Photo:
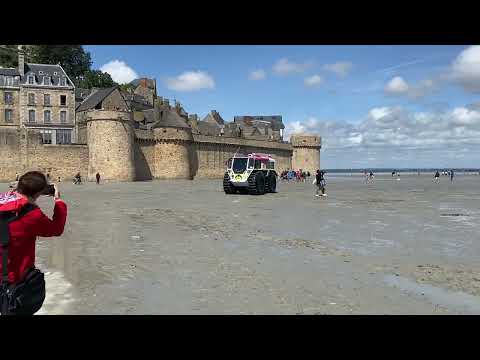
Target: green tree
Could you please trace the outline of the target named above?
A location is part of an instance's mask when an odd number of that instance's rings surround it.
[[[95,87],[100,88],[104,88],[119,85],[115,82],[114,82],[109,74],[98,70],[89,70],[83,74],[77,77],[75,81],[77,87],[89,89]]]
[[[0,66],[2,67],[6,67],[10,68],[13,67],[17,67],[18,63],[17,50],[17,45],[0,45]]]

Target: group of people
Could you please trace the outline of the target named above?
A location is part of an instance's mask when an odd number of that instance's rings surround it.
[[[281,180],[286,181],[290,181],[305,182],[307,178],[311,176],[310,172],[306,171],[304,171],[301,169],[297,170],[290,169],[283,171],[280,175]]]
[[[365,183],[373,183],[374,181],[374,173],[372,171],[368,172],[367,172],[367,170],[364,171]]]
[[[450,180],[452,183],[455,175],[453,169],[448,171],[444,171],[443,170],[442,175],[446,176],[450,176]],[[433,182],[438,183],[440,182],[440,172],[437,170],[434,176]]]

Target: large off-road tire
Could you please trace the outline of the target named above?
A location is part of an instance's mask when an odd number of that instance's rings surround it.
[[[229,173],[225,173],[223,183],[223,187],[225,194],[233,194],[235,193],[235,189],[233,185],[231,184],[229,175],[227,174]]]
[[[266,188],[265,192],[275,193],[276,191],[276,185],[277,179],[275,174],[274,173],[270,173],[267,178],[266,181]]]
[[[264,172],[258,171],[249,177],[248,181],[249,187],[248,187],[250,196],[251,195],[263,195],[265,192],[265,177],[263,173]]]

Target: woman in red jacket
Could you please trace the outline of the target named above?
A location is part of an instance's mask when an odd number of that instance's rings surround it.
[[[8,246],[2,246],[0,254],[2,258],[4,253],[7,249],[8,253],[7,271],[3,270],[5,261],[0,262],[0,274],[2,274],[2,289],[10,288],[12,290],[6,290],[7,294],[15,293],[15,287],[21,288],[33,277],[40,274],[44,285],[43,274],[35,266],[35,243],[38,236],[43,237],[59,236],[63,233],[67,215],[67,206],[61,198],[57,186],[53,184],[54,190],[53,197],[55,202],[53,219],[49,219],[36,204],[38,197],[45,194],[48,187],[47,179],[42,172],[33,171],[27,173],[20,177],[16,190],[0,195],[0,213],[14,213],[17,217],[12,221],[8,223]],[[22,303],[28,303],[25,299],[11,306],[16,307],[15,313],[26,313],[21,311]],[[2,293],[2,299],[6,300],[6,295]],[[33,309],[32,314],[40,309]]]

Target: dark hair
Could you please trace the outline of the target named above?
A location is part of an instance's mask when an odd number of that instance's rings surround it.
[[[47,181],[45,176],[42,172],[36,171],[31,171],[26,173],[20,177],[18,182],[17,189],[18,192],[24,195],[32,197],[40,193],[45,189],[47,185]]]

